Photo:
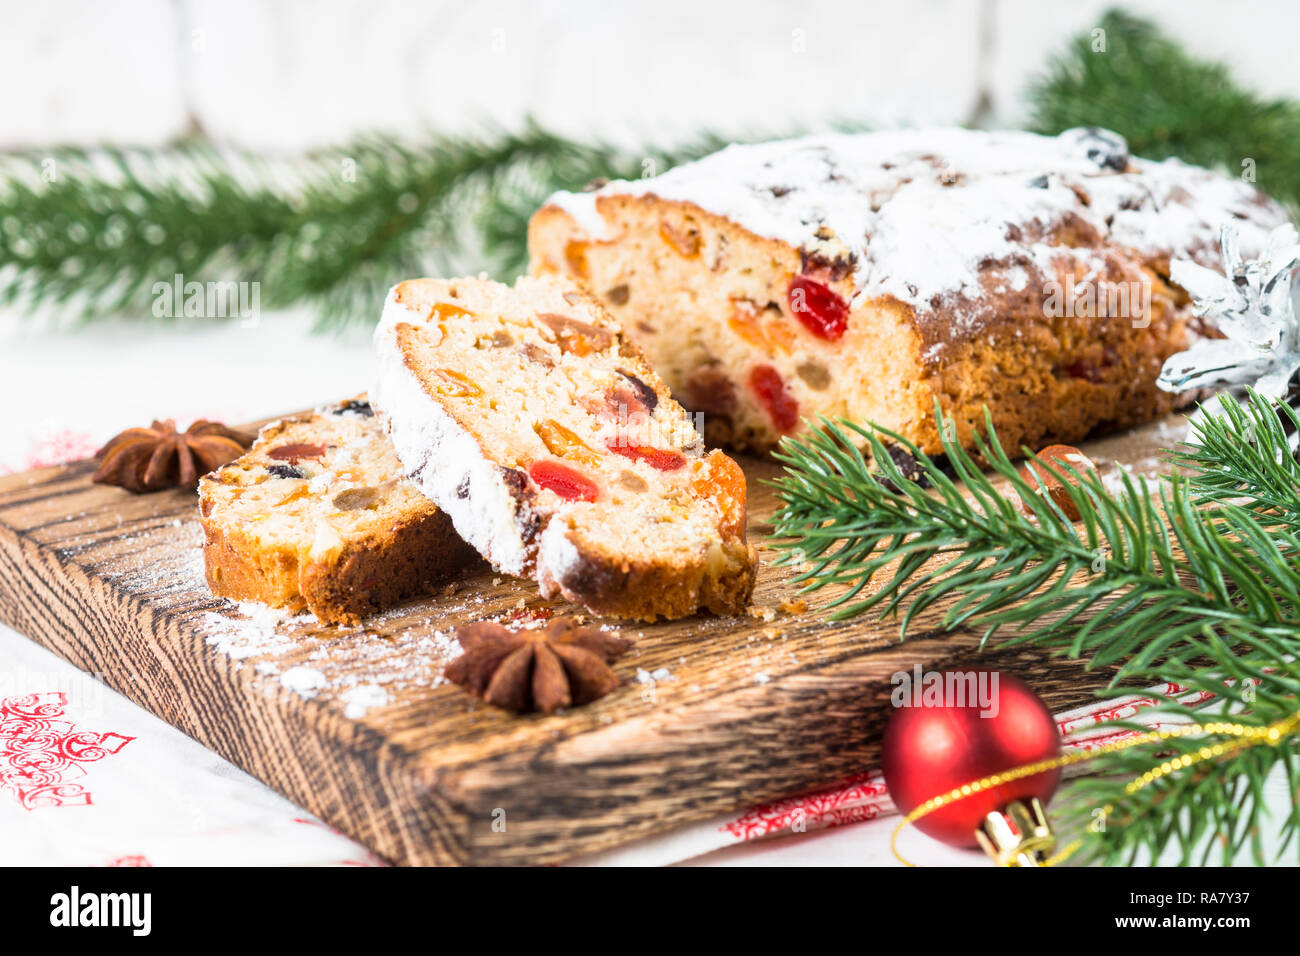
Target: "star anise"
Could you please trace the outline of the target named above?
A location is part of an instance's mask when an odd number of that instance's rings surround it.
[[[173,420],[154,421],[150,428],[131,428],[114,437],[94,455],[103,461],[93,478],[94,482],[120,486],[134,493],[150,492],[169,487],[195,488],[199,477],[240,456],[252,443],[252,437],[216,422],[198,420],[184,432],[178,432]]]
[[[620,685],[621,681],[608,665],[627,651],[632,642],[596,629],[583,627],[568,619],[554,619],[543,628],[512,631],[497,623],[483,622],[463,626],[455,633],[465,652],[446,666],[445,677],[486,702],[518,713],[536,710],[547,712],[594,701]]]

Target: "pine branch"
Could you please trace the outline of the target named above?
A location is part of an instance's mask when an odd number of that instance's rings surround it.
[[[200,143],[168,150],[64,149],[6,157],[0,172],[0,305],[59,306],[85,317],[150,309],[152,285],[182,274],[187,281],[225,280],[259,282],[263,307],[273,308],[305,303],[319,308],[322,324],[371,320],[389,285],[410,275],[490,271],[509,278],[525,268],[526,219],[554,189],[578,189],[593,178],[639,176],[647,159],[660,167],[716,149],[718,141],[706,138],[663,155],[632,156],[601,144],[580,144],[529,125],[525,132],[484,138],[436,137],[416,146],[388,137],[370,137],[290,163],[270,163],[248,154],[220,153]]]
[[[1252,391],[1245,406],[1225,405],[1225,416],[1198,424],[1197,438],[1177,457],[1191,475],[1163,478],[1157,489],[1123,475],[1121,492],[1113,495],[1097,475],[1062,466],[1072,479],[1065,487],[1082,520],[1071,524],[1037,481],[1031,486],[1015,470],[989,423],[987,438],[976,435],[976,452],[991,466],[991,478],[949,434],[942,415],[936,412],[945,455],[954,476],[904,438],[885,429],[826,421],[805,439],[785,441],[778,455],[787,473],[774,483],[781,507],[773,521],[783,562],[806,567],[796,578],[810,591],[836,585],[845,591],[829,603],[834,618],[866,613],[901,617],[902,636],[921,609],[944,604],[943,627],[982,626],[986,642],[1037,644],[1120,669],[1111,689],[1124,677],[1218,694],[1220,707],[1234,700],[1233,720],[1264,727],[1294,712],[1300,699],[1300,613],[1295,604],[1299,540],[1286,517],[1300,511],[1300,483],[1286,484],[1294,464],[1277,408]],[[1294,792],[1300,780],[1300,745],[1293,737],[1276,746],[1245,749],[1131,792],[1125,786],[1174,755],[1198,751],[1205,740],[1188,738],[1106,755],[1089,766],[1099,776],[1071,785],[1065,811],[1082,830],[1084,859],[1130,863],[1142,850],[1154,858],[1172,846],[1187,864],[1221,846],[1226,860],[1247,848],[1258,863],[1265,860],[1260,834],[1264,781],[1280,766]],[[1297,843],[1300,807],[1294,799],[1283,825],[1279,855]],[[901,447],[918,461],[915,480],[904,475],[885,443]],[[1205,714],[1168,699],[1164,711],[1202,720]],[[1019,510],[1020,497],[1029,500],[1031,515]],[[1239,689],[1258,681],[1251,698]]]
[[[1090,766],[1095,775],[1069,783],[1059,811],[1064,818],[1084,823],[1077,835],[1083,840],[1077,861],[1109,864],[1154,861],[1171,848],[1177,852],[1179,865],[1206,865],[1217,860],[1228,866],[1246,849],[1259,866],[1282,858],[1289,851],[1299,856],[1300,801],[1293,798],[1277,826],[1280,838],[1268,853],[1261,839],[1268,811],[1264,788],[1271,773],[1283,773],[1289,794],[1300,792],[1300,744],[1294,737],[1276,746],[1259,746],[1238,751],[1216,762],[1161,778],[1149,786],[1130,792],[1128,784],[1167,760],[1194,753],[1208,742],[1205,737],[1186,737],[1153,747],[1136,748],[1102,757]],[[1247,727],[1266,727],[1294,713],[1300,693],[1300,669],[1295,661],[1258,648],[1271,662],[1266,668],[1241,661],[1226,644],[1210,639],[1197,648],[1204,657],[1215,662],[1213,669],[1174,667],[1169,676],[1190,690],[1217,694],[1214,710]],[[1206,708],[1189,708],[1172,701],[1157,709],[1174,717],[1202,723],[1208,718]]]
[[[1300,431],[1300,416],[1288,405],[1276,405],[1248,388],[1246,401],[1242,404],[1229,395],[1220,395],[1218,415],[1208,412],[1193,424],[1193,441],[1169,455],[1172,463],[1189,472],[1189,486],[1198,503],[1242,502],[1259,513],[1260,521],[1281,525],[1300,533],[1300,463],[1290,449],[1289,435]]]
[[[1154,158],[1178,157],[1190,163],[1221,169],[1232,175],[1242,175],[1244,160],[1253,160],[1258,184],[1270,195],[1293,206],[1300,202],[1300,105],[1296,101],[1265,98],[1235,83],[1226,66],[1192,57],[1151,22],[1114,9],[1105,14],[1096,28],[1105,34],[1083,31],[1028,89],[1032,129],[1051,135],[1072,127],[1093,125],[1113,129],[1126,137],[1133,154]],[[1104,35],[1105,50],[1093,49]]]
[[[1300,585],[1300,570],[1291,559],[1300,542],[1289,530],[1263,530],[1249,508],[1226,504],[1209,512],[1198,506],[1185,481],[1174,477],[1155,493],[1145,480],[1122,475],[1123,492],[1112,496],[1097,474],[1066,469],[1077,483],[1067,489],[1083,520],[1072,524],[1040,486],[1023,480],[998,442],[990,421],[987,439],[976,436],[976,450],[1010,491],[1000,491],[961,445],[945,436],[943,450],[963,489],[913,443],[885,429],[826,421],[805,439],[785,441],[777,456],[788,468],[775,485],[782,506],[772,521],[784,562],[810,566],[795,578],[811,592],[836,584],[845,590],[827,605],[836,620],[875,610],[881,616],[901,615],[902,634],[921,611],[944,603],[943,627],[982,627],[984,640],[1037,644],[1089,659],[1091,666],[1118,665],[1120,678],[1149,674],[1155,662],[1182,658],[1209,630],[1294,651],[1300,648],[1300,614],[1293,597]],[[925,485],[906,476],[885,448],[888,441],[916,458]],[[1032,515],[1021,510],[1017,492],[1032,503]],[[856,444],[867,445],[875,470]]]

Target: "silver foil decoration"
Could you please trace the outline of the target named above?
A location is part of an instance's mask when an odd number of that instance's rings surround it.
[[[1298,321],[1293,281],[1300,261],[1300,233],[1289,223],[1271,231],[1263,255],[1247,263],[1241,256],[1236,228],[1226,224],[1221,231],[1221,249],[1224,274],[1182,258],[1171,262],[1171,280],[1190,294],[1195,314],[1207,317],[1226,338],[1201,340],[1167,359],[1157,380],[1158,387],[1175,393],[1217,385],[1252,385],[1259,393],[1278,400],[1286,400],[1295,374],[1300,367],[1300,325]]]

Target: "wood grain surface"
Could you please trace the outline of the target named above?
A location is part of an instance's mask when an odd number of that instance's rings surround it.
[[[799,611],[789,573],[772,567],[763,543],[774,501],[760,481],[778,473],[771,463],[750,459],[751,536],[764,560],[750,617],[707,617],[620,629],[637,644],[614,668],[627,679],[620,689],[592,705],[554,716],[512,716],[471,699],[440,677],[457,624],[569,607],[542,602],[534,585],[479,570],[438,594],[347,628],[323,627],[306,618],[274,625],[210,595],[203,581],[195,497],[176,490],[141,496],[90,483],[94,463],[82,462],[0,478],[0,619],[170,723],[396,864],[531,864],[557,862],[719,814],[838,782],[875,765],[893,672],[968,664],[1003,666],[1026,679],[1056,711],[1084,701],[1108,676],[1026,649],[977,654],[974,634],[940,633],[933,613],[900,645],[894,623],[824,623],[812,607]],[[1087,447],[1098,460],[1142,458],[1156,443],[1157,427]]]

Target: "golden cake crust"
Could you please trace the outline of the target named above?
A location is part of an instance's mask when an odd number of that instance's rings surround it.
[[[447,516],[411,487],[376,421],[359,412],[338,409],[369,409],[365,401],[356,399],[330,410],[285,419],[265,427],[248,454],[200,480],[199,492],[206,578],[213,594],[239,601],[254,601],[295,611],[308,610],[325,624],[356,624],[366,616],[425,593],[454,574],[478,563],[476,555],[455,533]],[[282,457],[277,449],[318,446],[323,453],[298,459]],[[374,502],[363,508],[340,510],[333,503],[365,501],[369,495]],[[240,500],[251,491],[264,499],[254,504]],[[302,470],[304,477],[282,477],[270,471],[274,468],[288,474]],[[294,514],[276,518],[278,507],[293,508]],[[266,521],[284,525],[268,534]]]

